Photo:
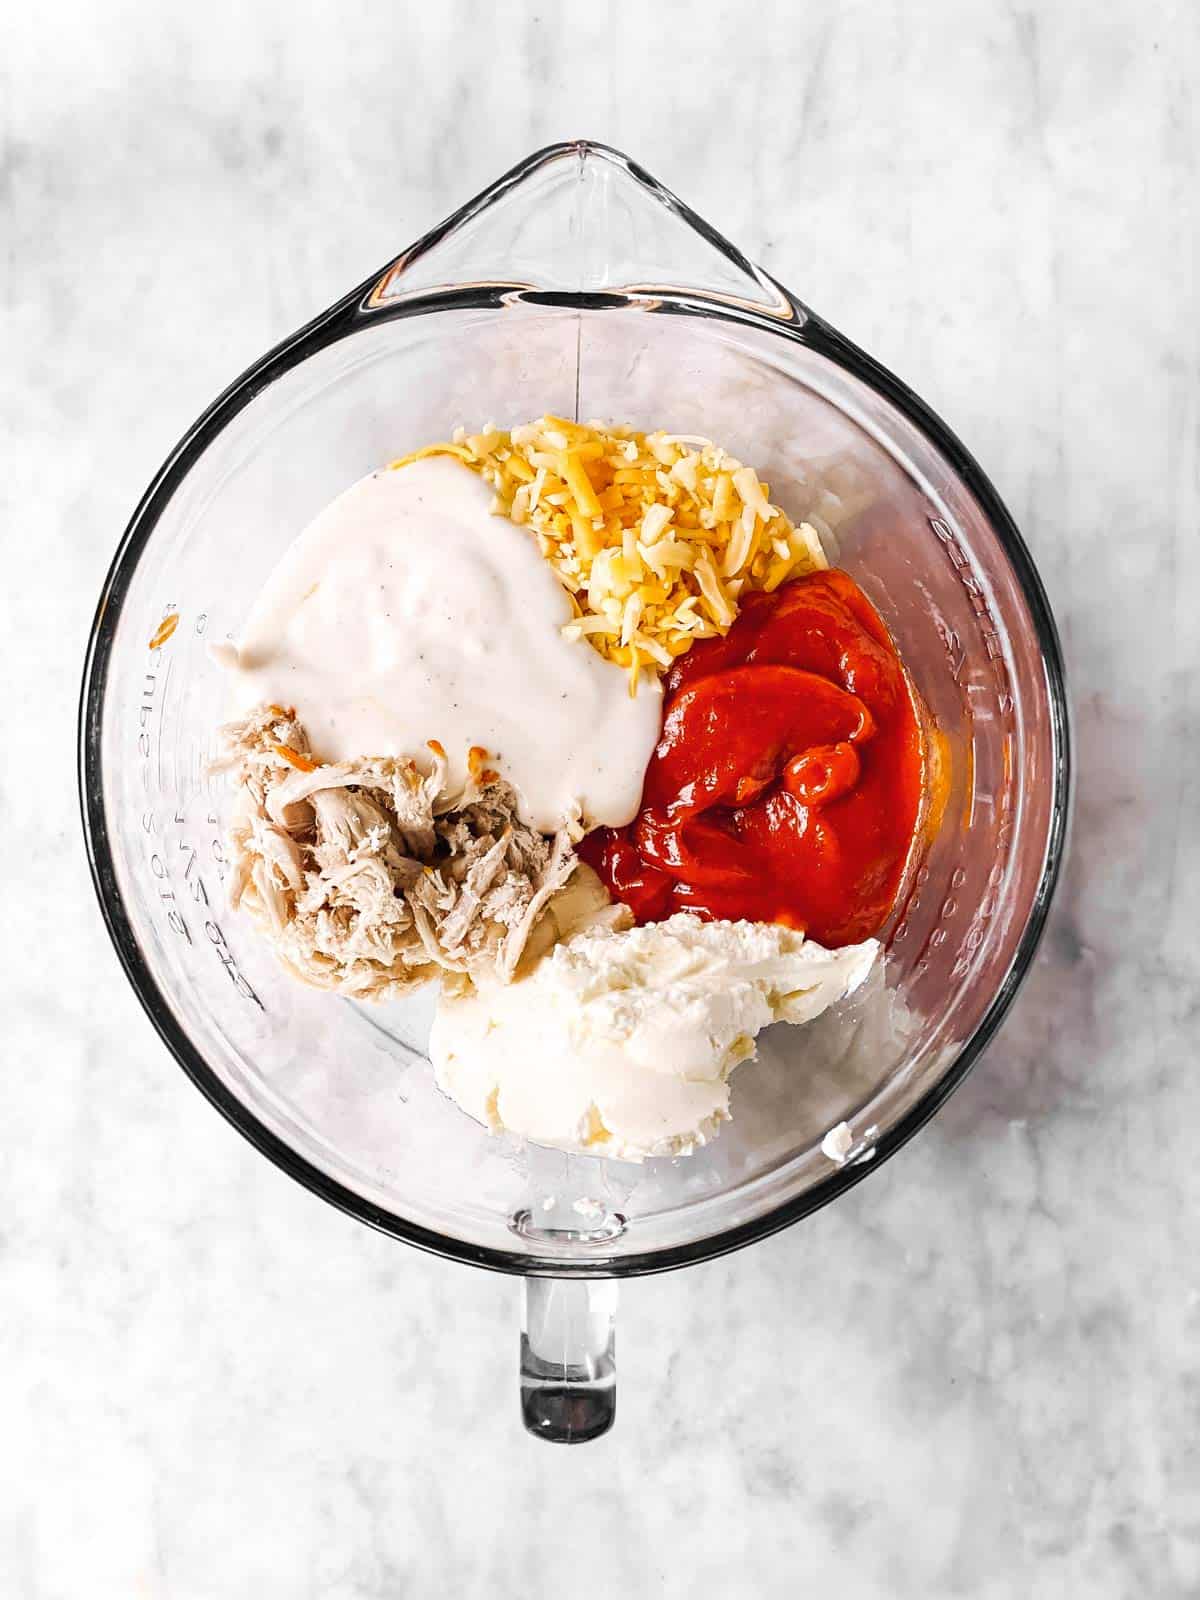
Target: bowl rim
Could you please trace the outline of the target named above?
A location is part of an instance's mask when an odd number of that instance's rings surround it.
[[[943,420],[905,384],[779,285],[627,156],[605,145],[579,140],[547,146],[523,160],[403,253],[249,367],[197,419],[165,460],[137,505],[109,566],[91,628],[84,663],[78,715],[78,781],[82,823],[90,871],[103,920],[129,982],[162,1041],[197,1088],[258,1151],[311,1192],[369,1227],[443,1258],[519,1276],[598,1278],[649,1275],[711,1260],[776,1233],[834,1201],[880,1167],[918,1132],[965,1079],[999,1029],[1036,955],[1065,854],[1071,799],[1071,736],[1062,648],[1045,589],[1022,536],[987,475]],[[543,292],[510,283],[482,283],[410,297],[395,306],[371,298],[400,264],[417,258],[488,205],[551,162],[591,156],[615,164],[705,237],[736,266],[778,294],[788,314],[763,311],[719,296],[654,289],[652,298],[696,315],[754,323],[774,335],[798,340],[883,395],[937,449],[975,498],[995,533],[1028,607],[1042,656],[1050,715],[1053,793],[1041,876],[1008,969],[978,1024],[934,1086],[874,1145],[874,1160],[835,1170],[808,1190],[757,1217],[696,1241],[622,1256],[567,1260],[467,1242],[418,1224],[380,1206],[323,1172],[264,1125],[220,1079],[182,1029],[141,952],[118,888],[105,808],[100,729],[116,625],[134,572],[163,510],[212,439],[267,385],[318,351],[370,325],[445,308],[493,308],[515,299],[579,310],[646,304],[637,292]]]

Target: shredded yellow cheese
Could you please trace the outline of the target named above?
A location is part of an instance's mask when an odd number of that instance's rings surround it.
[[[816,531],[807,522],[794,527],[755,472],[706,439],[593,423],[583,425],[550,415],[504,432],[490,425],[474,435],[458,428],[449,442],[430,445],[390,464],[395,469],[431,455],[450,454],[481,474],[495,491],[492,510],[529,529],[572,599],[576,615],[563,630],[627,669],[633,694],[642,668],[663,672],[698,639],[726,633],[737,615],[739,596],[752,589],[773,590],[790,578],[829,566]]]
[[[274,753],[298,771],[306,773],[316,771],[319,764],[309,756],[287,745],[278,743],[271,746]]]
[[[168,615],[162,620],[149,641],[148,648],[153,651],[161,648],[173,635],[178,625],[180,615],[176,612]]]

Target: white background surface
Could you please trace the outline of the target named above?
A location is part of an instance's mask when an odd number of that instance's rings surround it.
[[[0,811],[5,915],[0,923],[0,1593],[15,1600],[375,1600],[438,1595],[978,1597],[1179,1596],[1200,1593],[1197,1015],[1198,570],[1197,10],[1186,3],[680,3],[190,6],[8,6],[0,40],[0,514],[8,578],[0,588]],[[516,1408],[516,1285],[404,1249],[335,1214],[266,1164],[211,1111],[166,1056],[123,981],[92,902],[75,815],[72,724],[79,669],[96,594],[121,528],[159,461],[210,397],[266,348],[536,145],[582,134],[618,143],[918,390],[976,451],[1027,534],[1061,621],[1077,709],[1079,787],[1074,852],[1038,967],[998,1043],[931,1128],[832,1211],[731,1260],[623,1289],[618,1429],[598,1445],[564,1453],[523,1437]]]

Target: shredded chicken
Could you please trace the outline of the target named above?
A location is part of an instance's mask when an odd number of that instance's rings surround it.
[[[291,972],[310,984],[361,998],[386,998],[443,973],[498,975],[510,981],[539,917],[577,868],[573,844],[579,830],[567,825],[551,840],[519,820],[515,790],[479,762],[461,793],[445,790],[447,762],[442,748],[431,742],[427,772],[410,759],[374,757],[328,765],[316,764],[303,727],[289,708],[266,706],[222,730],[222,751],[212,770],[234,772],[240,786],[229,831],[231,904],[250,913]]]

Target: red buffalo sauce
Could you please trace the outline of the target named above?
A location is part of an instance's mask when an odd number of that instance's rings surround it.
[[[886,627],[857,584],[836,568],[798,578],[772,593],[749,593],[726,637],[698,641],[666,677],[663,730],[645,775],[641,811],[623,830],[598,829],[578,847],[615,896],[631,908],[639,922],[653,922],[685,909],[709,918],[774,922],[802,930],[822,944],[836,948],[877,934],[892,910],[921,821],[924,772],[922,724],[915,696]]]

